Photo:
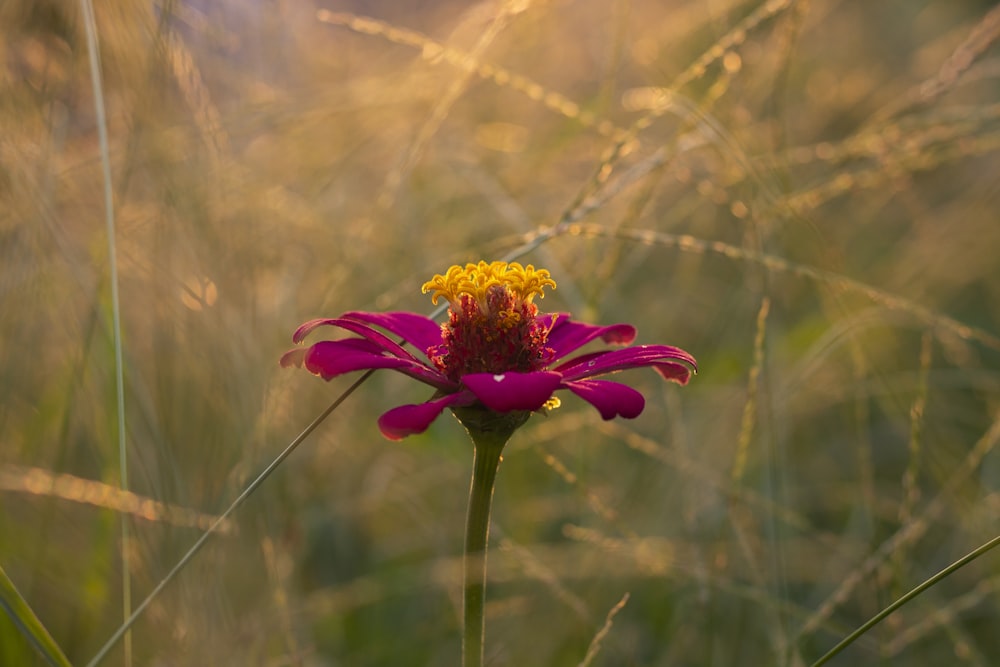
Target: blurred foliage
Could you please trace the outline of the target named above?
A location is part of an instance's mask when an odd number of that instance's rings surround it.
[[[701,374],[683,391],[637,371],[628,378],[647,395],[647,411],[636,421],[607,423],[572,397],[550,418],[533,418],[508,446],[496,493],[487,640],[490,665],[578,665],[624,593],[592,665],[804,665],[918,582],[995,536],[1000,514],[1000,373],[1000,162],[1000,13],[991,2],[934,0],[594,1],[479,2],[111,0],[95,3],[110,136],[122,306],[131,497],[117,493],[117,442],[107,249],[94,101],[81,17],[73,2],[8,0],[0,5],[0,397],[0,563],[74,664],[87,662],[122,621],[119,512],[131,516],[133,592],[141,600],[199,536],[197,513],[217,514],[347,384],[277,368],[293,329],[305,319],[357,309],[431,310],[418,285],[452,263],[503,256],[543,232],[543,242],[520,260],[549,268],[560,287],[540,304],[598,322],[634,322],[642,341],[681,345],[699,357]],[[457,422],[443,418],[425,435],[394,444],[380,438],[374,419],[391,406],[424,398],[421,388],[392,374],[376,374],[288,459],[142,616],[133,631],[136,665],[448,665],[459,661],[459,558],[472,452]],[[997,664],[999,559],[993,553],[945,580],[875,629],[840,659],[882,665]],[[0,665],[32,665],[40,660],[6,620],[0,622]]]

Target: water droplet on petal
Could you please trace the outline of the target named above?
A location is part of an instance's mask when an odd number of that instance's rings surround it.
[[[497,374],[493,376],[493,380],[498,383],[502,382],[505,378],[505,374]]]
[[[596,362],[592,360],[593,361],[589,361],[587,365],[588,365],[588,367],[594,367]]]

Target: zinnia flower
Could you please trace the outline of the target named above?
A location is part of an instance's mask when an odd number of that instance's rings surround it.
[[[297,345],[319,326],[334,326],[354,335],[344,339],[319,341],[308,347],[292,349],[281,358],[281,366],[301,366],[326,380],[354,371],[386,368],[398,371],[434,388],[435,394],[424,403],[396,407],[383,414],[378,421],[381,432],[392,441],[424,431],[447,407],[457,411],[471,406],[524,421],[531,412],[558,405],[555,391],[568,390],[594,406],[606,421],[615,417],[636,418],[646,405],[639,391],[618,382],[592,378],[634,368],[651,367],[665,379],[685,385],[696,368],[696,360],[682,349],[664,345],[647,345],[595,351],[567,359],[568,355],[598,338],[607,344],[628,345],[635,339],[636,329],[627,323],[601,326],[572,321],[568,314],[540,314],[532,299],[544,296],[543,288],[556,286],[548,271],[516,263],[482,262],[453,267],[423,285],[423,293],[432,292],[432,303],[443,297],[449,301],[449,320],[443,325],[414,312],[348,312],[336,318],[315,319],[301,324],[292,337]],[[383,331],[412,345],[419,354],[412,354]]]

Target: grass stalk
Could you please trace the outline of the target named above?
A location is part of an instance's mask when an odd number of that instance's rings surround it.
[[[373,371],[368,371],[343,392],[328,408],[315,419],[261,472],[211,525],[178,561],[162,580],[153,589],[87,664],[87,667],[96,667],[122,638],[148,606],[194,557],[202,548],[210,536],[219,531],[222,526],[227,524],[229,518],[303,441],[341,404],[372,375]]]
[[[81,0],[81,8],[84,19],[101,161],[110,282],[114,357],[119,470],[119,482],[121,490],[125,493],[129,491],[124,394],[124,379],[119,290],[114,206],[106,112],[104,102],[97,28],[91,0]],[[122,618],[126,619],[132,614],[130,542],[130,527],[128,515],[123,512],[120,516],[122,579]],[[127,632],[124,639],[124,666],[132,666],[131,636]]]

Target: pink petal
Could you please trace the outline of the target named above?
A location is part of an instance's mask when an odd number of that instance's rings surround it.
[[[628,324],[617,324],[605,326],[601,326],[572,321],[567,314],[559,314],[546,317],[555,322],[548,336],[547,345],[552,348],[555,354],[554,360],[560,359],[577,349],[598,338],[609,344],[629,344],[635,339],[636,331],[634,327]]]
[[[359,351],[376,354],[381,354],[381,348],[367,340],[354,338],[337,341],[336,345],[344,348],[345,352]],[[292,367],[290,366],[302,367],[304,363],[306,355],[310,348],[295,348],[285,353],[281,358],[279,363],[283,367]]]
[[[418,361],[416,357],[384,334],[365,323],[354,319],[340,318],[332,318],[330,319],[313,321],[317,326],[326,325],[336,326],[368,340],[382,350],[394,356],[416,362]],[[294,336],[299,336],[301,331],[306,325],[302,325]]]
[[[448,407],[471,404],[474,399],[469,392],[462,391],[420,404],[405,405],[389,410],[379,418],[378,424],[381,431],[386,438],[392,440],[400,440],[407,436],[424,432],[435,419]]]
[[[301,325],[293,334],[293,342],[298,343],[302,342],[312,331],[321,326],[334,326],[352,333],[370,341],[380,349],[394,356],[410,359],[416,361],[416,357],[404,349],[397,343],[378,330],[374,329],[366,323],[357,319],[350,319],[343,317],[337,318],[325,318],[311,320]]]
[[[527,373],[509,372],[500,374],[480,373],[466,375],[461,378],[462,383],[470,390],[481,403],[492,410],[503,413],[518,410],[538,410],[551,398],[554,391],[559,387],[562,377],[559,373],[544,371]]]
[[[343,314],[343,318],[356,320],[385,329],[394,335],[405,340],[421,353],[425,353],[428,348],[440,344],[442,340],[441,325],[426,316],[410,312],[396,311],[382,313],[356,311]]]
[[[388,368],[399,368],[405,366],[410,362],[401,359],[367,351],[358,350],[355,346],[346,344],[348,340],[322,341],[307,348],[304,357],[304,366],[311,372],[327,380],[345,373],[361,370]]]
[[[663,363],[680,366],[672,360],[679,360],[697,368],[696,361],[690,354],[679,348],[662,345],[645,345],[621,349],[600,351],[586,354],[575,357],[553,368],[553,370],[562,374],[568,380],[575,380],[645,366],[656,367]],[[681,370],[669,370],[669,375],[662,375],[667,379],[680,382],[682,375]],[[688,369],[687,376],[691,375]]]
[[[615,382],[603,380],[582,380],[584,381],[565,382],[564,386],[578,396],[597,408],[604,420],[609,420],[619,416],[629,419],[635,418],[643,411],[645,402],[641,393],[631,387]]]
[[[345,339],[336,341],[321,341],[306,349],[301,362],[309,371],[327,380],[349,372],[374,369],[394,369],[437,388],[444,389],[455,388],[454,384],[437,371],[415,360],[389,356],[366,349],[371,343],[362,339]]]
[[[306,322],[299,326],[293,334],[292,339],[293,343],[299,343],[303,341],[307,335],[320,326],[333,325],[337,322],[337,318],[317,318]]]

